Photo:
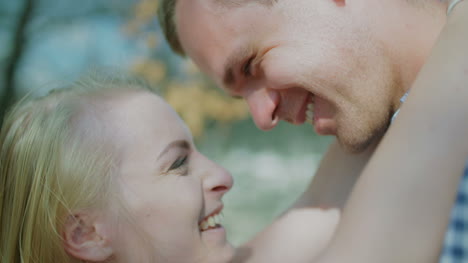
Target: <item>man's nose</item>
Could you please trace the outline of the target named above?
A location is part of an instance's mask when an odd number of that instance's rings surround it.
[[[262,130],[270,130],[276,126],[279,120],[276,112],[279,103],[280,97],[278,91],[272,89],[262,88],[253,90],[244,95],[250,110],[252,116],[257,127]]]

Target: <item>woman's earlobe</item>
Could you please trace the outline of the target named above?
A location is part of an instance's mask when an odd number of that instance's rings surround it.
[[[89,261],[103,261],[109,259],[113,254],[113,250],[105,234],[101,232],[95,225],[99,224],[97,216],[88,215],[84,213],[78,213],[80,214],[69,215],[65,223],[63,230],[63,237],[64,247],[67,253],[72,256],[79,259]]]

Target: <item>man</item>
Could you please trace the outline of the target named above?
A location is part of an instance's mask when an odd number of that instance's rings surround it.
[[[324,158],[310,187],[295,207],[342,208],[356,180],[391,122],[392,117],[401,105],[401,100],[411,87],[446,22],[448,3],[437,0],[385,0],[381,1],[361,0],[253,0],[167,0],[162,2],[159,17],[169,43],[178,54],[190,56],[197,65],[230,95],[244,98],[247,102],[256,125],[263,130],[273,129],[280,119],[295,124],[311,123],[318,135],[334,135],[338,139],[331,146]],[[468,183],[462,182],[440,262],[461,262],[468,258],[468,238],[463,236],[463,229],[468,220],[461,216],[468,211],[465,207]],[[325,246],[333,231],[334,223],[316,230],[323,234],[321,246]],[[333,221],[337,218],[328,210],[318,210],[317,221]]]

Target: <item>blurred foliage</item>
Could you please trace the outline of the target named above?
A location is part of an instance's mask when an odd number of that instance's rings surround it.
[[[160,31],[155,25],[157,18],[156,16],[158,4],[158,0],[139,0],[134,7],[131,18],[125,26],[123,30],[128,36],[135,37],[143,37],[148,48],[153,49],[152,55],[140,59],[134,63],[132,71],[146,79],[151,85],[158,88],[161,94],[174,108],[179,113],[191,130],[195,138],[201,136],[209,123],[223,124],[227,124],[244,119],[248,117],[248,109],[245,102],[228,97],[215,88],[214,84],[204,77],[190,60],[185,60],[174,66],[171,61],[175,55],[168,50],[160,47],[165,43]]]
[[[48,83],[62,81],[71,75],[79,76],[81,70],[77,66],[80,58],[87,57],[86,54],[75,55],[80,51],[69,47],[74,43],[94,53],[98,47],[97,40],[86,42],[85,35],[90,32],[85,32],[86,23],[98,24],[96,20],[101,19],[101,26],[106,22],[111,22],[101,28],[106,27],[108,33],[112,31],[111,23],[123,18],[128,18],[129,13],[128,6],[135,3],[135,0],[82,0],[78,1],[66,0],[0,0],[0,124],[6,109],[33,89],[37,89]],[[83,69],[102,65],[102,57],[89,56],[89,60],[82,64]],[[39,54],[48,49],[53,51],[44,60],[38,61]],[[67,65],[69,70],[68,75],[64,73],[62,65]],[[82,29],[81,35],[77,30]]]

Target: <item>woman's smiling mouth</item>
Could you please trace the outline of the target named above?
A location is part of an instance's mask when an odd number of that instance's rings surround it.
[[[202,220],[199,224],[199,228],[201,232],[216,228],[222,227],[221,223],[223,222],[224,217],[221,213],[223,206],[221,206],[213,212]]]
[[[216,215],[211,216],[204,220],[199,224],[199,228],[201,232],[216,228],[221,227],[221,224],[224,218],[225,217],[221,214],[214,214]]]

